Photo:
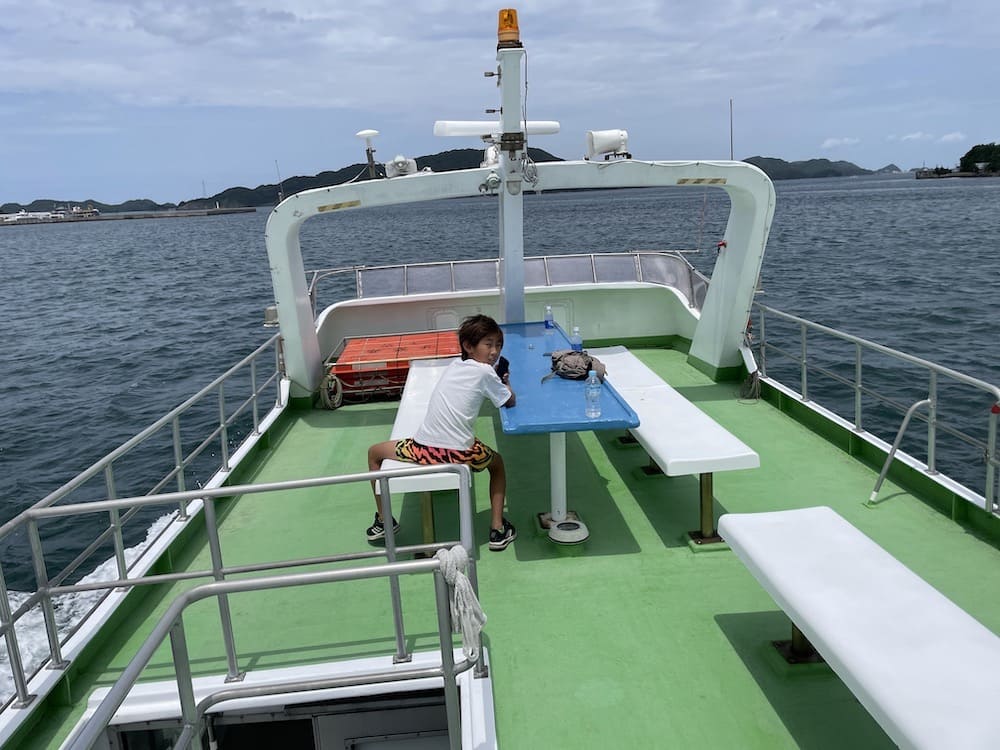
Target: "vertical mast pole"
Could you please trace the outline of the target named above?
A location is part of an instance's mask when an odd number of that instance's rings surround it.
[[[525,147],[525,132],[521,109],[521,64],[525,53],[517,35],[516,11],[502,10],[500,14],[500,40],[497,53],[501,93],[501,118],[500,165],[502,181],[499,204],[500,249],[499,256],[501,302],[503,321],[509,323],[523,322],[525,318],[524,301],[523,200],[522,158]],[[504,33],[505,13],[513,13],[513,27],[507,26],[507,39]],[[515,39],[508,38],[513,31]]]
[[[733,133],[733,100],[734,99],[730,98],[730,161],[734,160]]]

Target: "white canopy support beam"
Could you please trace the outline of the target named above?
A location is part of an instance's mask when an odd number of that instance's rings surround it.
[[[497,139],[503,132],[501,121],[436,121],[433,128],[433,135],[444,137],[476,137],[486,139]],[[519,128],[527,135],[537,135],[558,134],[561,124],[557,121],[528,121],[520,120]]]
[[[479,195],[492,172],[501,171],[501,220],[505,321],[524,320],[524,278],[520,163],[504,151],[499,169],[490,167],[442,173],[423,173],[387,180],[375,180],[304,191],[290,197],[274,209],[267,223],[266,241],[283,339],[286,370],[294,384],[293,397],[315,392],[322,377],[322,361],[299,244],[299,232],[302,222],[321,213],[329,215],[359,208]],[[760,169],[742,162],[654,162],[623,160],[614,162],[555,162],[537,164],[538,186],[547,190],[629,187],[684,186],[702,189],[706,186],[726,190],[732,202],[725,237],[726,247],[721,249],[693,337],[689,357],[692,363],[711,374],[742,364],[741,347],[776,202],[772,183]]]
[[[317,392],[322,375],[322,360],[299,241],[300,226],[308,219],[319,214],[332,214],[361,208],[478,195],[482,194],[480,188],[492,170],[487,167],[439,174],[424,173],[387,180],[372,180],[304,191],[291,196],[275,207],[268,220],[265,237],[280,328],[284,340],[283,350],[286,372],[293,384],[292,397],[301,397]]]

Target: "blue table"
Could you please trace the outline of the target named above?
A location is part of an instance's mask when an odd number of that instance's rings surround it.
[[[551,351],[570,348],[569,339],[560,327],[546,330],[541,322],[502,324],[504,335],[503,355],[510,361],[510,383],[516,395],[516,406],[499,410],[502,428],[506,434],[531,434],[548,433],[550,437],[550,465],[551,511],[543,521],[555,525],[566,520],[566,468],[565,433],[570,432],[638,427],[639,421],[637,415],[607,381],[601,387],[601,417],[590,418],[585,415],[584,380],[569,380],[554,376],[543,383],[541,379],[551,371]]]

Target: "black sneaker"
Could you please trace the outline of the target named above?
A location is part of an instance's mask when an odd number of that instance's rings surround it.
[[[505,517],[503,520],[503,526],[501,530],[491,529],[489,539],[489,549],[492,551],[503,551],[510,543],[516,539],[517,533],[515,528]]]
[[[384,539],[385,535],[385,528],[383,522],[376,512],[373,523],[366,531],[366,538],[370,541],[374,541]],[[398,533],[400,526],[397,520],[393,517],[393,532]]]

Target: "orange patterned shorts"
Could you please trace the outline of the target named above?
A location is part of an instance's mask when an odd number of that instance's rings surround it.
[[[396,441],[395,450],[395,457],[401,461],[427,465],[453,463],[469,465],[474,472],[480,472],[487,468],[496,454],[494,450],[483,443],[477,438],[470,449],[464,450],[441,448],[423,445],[409,438]]]

